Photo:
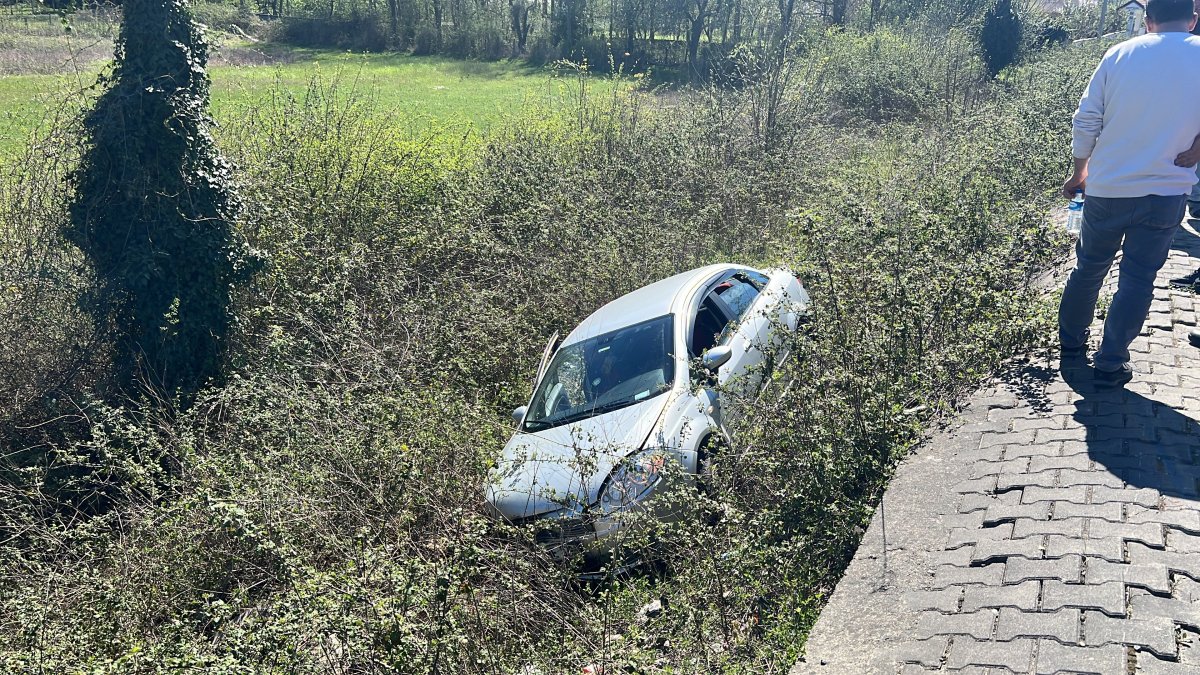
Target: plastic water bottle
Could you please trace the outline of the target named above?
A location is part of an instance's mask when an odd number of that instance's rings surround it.
[[[1069,204],[1066,225],[1066,231],[1070,234],[1077,235],[1081,234],[1083,216],[1084,200],[1084,195],[1082,190],[1076,190],[1075,195]]]

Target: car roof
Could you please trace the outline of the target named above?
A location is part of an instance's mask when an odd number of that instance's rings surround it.
[[[723,263],[706,266],[681,273],[653,283],[631,292],[608,303],[582,321],[563,341],[563,345],[573,344],[624,327],[671,313],[681,293],[724,271],[738,269],[753,269],[746,266]]]

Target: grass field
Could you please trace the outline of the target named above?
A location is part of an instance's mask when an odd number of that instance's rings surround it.
[[[231,119],[276,93],[301,94],[315,78],[339,82],[339,89],[369,100],[376,109],[409,119],[415,132],[436,125],[464,135],[480,133],[499,120],[526,113],[533,108],[557,107],[577,96],[578,84],[573,73],[528,67],[517,63],[460,61],[438,57],[417,57],[400,54],[352,54],[334,51],[290,50],[265,53],[266,65],[216,65],[209,68],[212,81],[212,112],[218,122]],[[93,64],[74,74],[0,75],[0,154],[17,149],[49,112],[64,105],[77,106],[88,99],[89,89],[103,65]],[[591,77],[588,86],[594,96],[610,91],[621,84],[607,78]],[[221,47],[227,54],[246,47],[228,43]]]

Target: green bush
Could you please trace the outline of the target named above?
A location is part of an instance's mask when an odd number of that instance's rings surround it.
[[[814,116],[834,124],[882,123],[896,121],[922,122],[947,116],[981,90],[982,68],[971,40],[961,30],[952,30],[945,36],[906,36],[889,28],[881,28],[869,33],[834,29],[813,40],[799,68],[800,92]]]

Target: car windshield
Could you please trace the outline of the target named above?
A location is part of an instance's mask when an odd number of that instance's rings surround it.
[[[670,389],[674,380],[673,316],[668,315],[623,328],[561,348],[550,363],[534,395],[524,422],[524,430],[534,431],[580,420],[644,401]]]

